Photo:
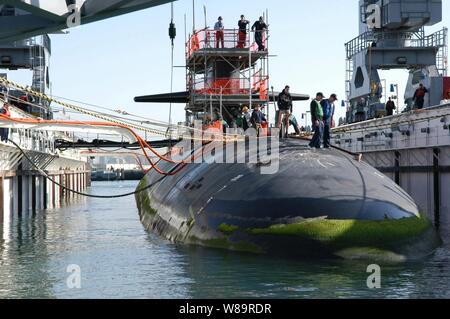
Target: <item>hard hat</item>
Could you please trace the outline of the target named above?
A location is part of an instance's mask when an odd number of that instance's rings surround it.
[[[244,106],[242,110],[244,112],[248,112],[249,110],[250,109],[246,106]]]

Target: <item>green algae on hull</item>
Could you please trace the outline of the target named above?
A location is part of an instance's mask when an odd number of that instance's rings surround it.
[[[230,235],[239,230],[239,228],[238,226],[230,225],[223,223],[218,227],[218,231],[226,235]]]
[[[412,217],[398,220],[371,221],[357,220],[335,220],[317,219],[294,224],[284,225],[276,225],[263,229],[250,229],[246,230],[249,234],[256,235],[271,235],[294,236],[305,238],[327,243],[361,245],[366,244],[370,245],[401,241],[407,239],[417,237],[421,235],[433,226],[428,219]]]
[[[333,220],[321,218],[309,219],[293,224],[285,224],[275,225],[265,228],[245,228],[225,223],[221,224],[214,229],[206,227],[196,226],[196,222],[192,217],[181,224],[181,229],[172,227],[158,215],[158,211],[152,207],[151,199],[147,191],[142,191],[136,194],[136,200],[142,221],[146,228],[171,241],[181,243],[219,249],[260,254],[279,254],[283,251],[289,251],[289,255],[308,256],[333,256],[348,259],[373,259],[400,262],[419,256],[427,255],[440,245],[440,241],[429,220],[424,217],[415,217],[396,220],[368,221],[360,220]],[[137,190],[144,190],[147,186],[147,177],[138,184]]]
[[[237,242],[232,241],[227,237],[222,238],[210,239],[203,240],[192,236],[190,240],[192,244],[206,247],[219,249],[235,251],[252,253],[257,254],[262,254],[263,252],[261,248],[249,242],[243,241],[235,241]]]
[[[150,198],[145,190],[144,190],[147,186],[147,177],[145,176],[140,182],[137,188],[137,191],[141,191],[135,195],[138,208],[141,214],[145,213],[146,214],[156,215],[157,211],[153,208],[151,206]]]
[[[334,254],[339,257],[349,260],[372,260],[381,261],[387,263],[405,263],[408,259],[405,255],[401,254],[388,250],[378,248],[370,247],[355,247],[353,248],[348,248],[337,251]]]

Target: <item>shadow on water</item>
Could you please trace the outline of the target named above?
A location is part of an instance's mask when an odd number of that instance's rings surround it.
[[[343,298],[450,298],[450,285],[449,279],[450,273],[448,250],[441,249],[430,259],[420,262],[401,264],[380,264],[382,271],[382,288],[374,290],[367,288],[367,279],[370,274],[366,272],[369,262],[333,260],[322,260],[296,261],[284,259],[273,259],[263,256],[259,256],[191,247],[179,247],[178,251],[185,256],[186,273],[193,281],[190,287],[190,295],[194,298]]]
[[[371,290],[366,287],[368,263],[333,260],[298,261],[194,247],[172,245],[146,232],[139,219],[134,198],[107,201],[94,199],[82,200],[60,209],[25,215],[20,218],[14,218],[8,225],[0,224],[0,298],[446,298],[450,298],[450,250],[448,245],[439,249],[434,256],[420,262],[404,264],[382,264],[382,290]],[[95,183],[91,191],[97,194],[108,194],[125,192],[135,189],[136,183]],[[66,284],[67,276],[66,267],[72,264],[79,265],[82,271],[82,289],[69,289]]]

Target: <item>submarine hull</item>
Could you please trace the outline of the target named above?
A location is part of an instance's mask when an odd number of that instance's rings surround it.
[[[335,149],[309,150],[306,140],[285,140],[280,146],[279,169],[275,174],[261,174],[261,164],[209,164],[205,163],[189,164],[176,175],[162,178],[157,172],[150,172],[141,182],[137,189],[150,188],[138,194],[136,198],[142,223],[150,231],[174,243],[194,245],[265,254],[295,257],[334,256],[346,258],[373,258],[399,261],[420,258],[432,252],[441,243],[430,222],[422,216],[412,198],[391,180],[364,162],[358,161],[351,155]],[[169,171],[174,168],[174,164],[164,163],[159,165],[162,170]]]

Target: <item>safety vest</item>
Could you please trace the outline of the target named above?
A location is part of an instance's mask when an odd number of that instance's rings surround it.
[[[419,89],[421,88],[417,89],[416,93],[416,97],[425,97],[426,93],[427,92],[423,89]]]

